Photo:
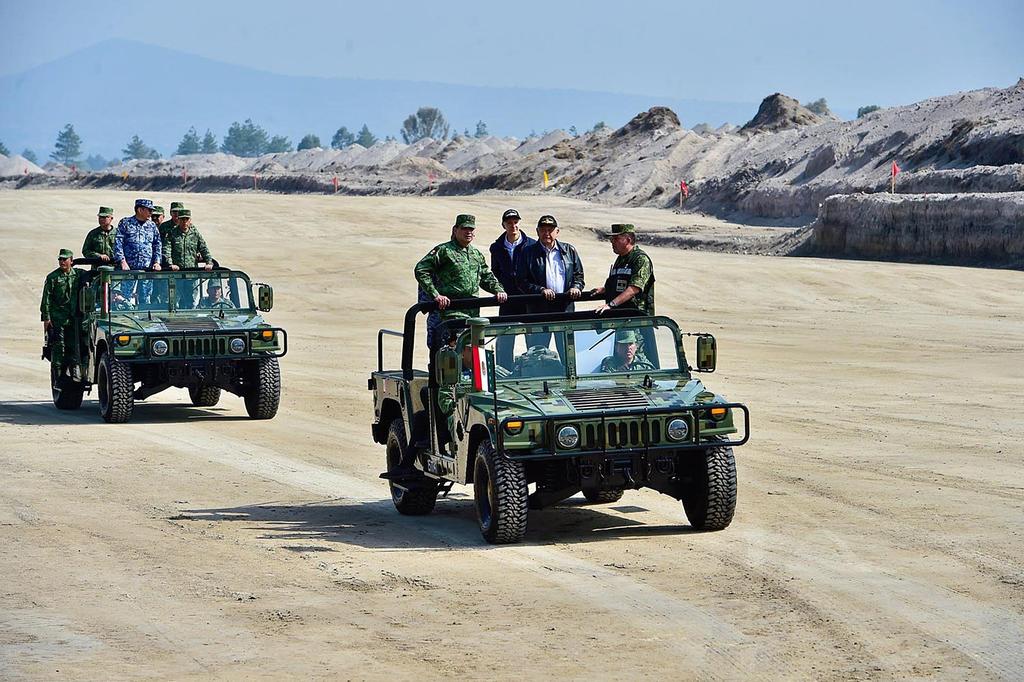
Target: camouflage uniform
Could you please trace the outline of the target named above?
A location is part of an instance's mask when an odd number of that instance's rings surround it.
[[[109,264],[114,265],[113,256],[116,232],[112,225],[110,230],[105,230],[101,227],[97,226],[88,233],[82,247],[82,254],[84,258],[98,258],[102,255],[107,255],[110,259]]]
[[[651,258],[635,243],[629,253],[616,258],[610,269],[605,285],[605,301],[610,302],[630,286],[636,286],[641,291],[623,306],[636,307],[642,314],[655,316],[654,290],[655,278]],[[648,327],[638,330],[641,338],[640,351],[656,365],[658,356],[653,329]],[[614,224],[607,236],[628,233],[636,233],[634,225],[628,224]]]
[[[60,373],[66,363],[75,365],[79,362],[78,337],[75,327],[75,313],[79,278],[85,271],[73,267],[66,274],[58,267],[46,276],[40,304],[41,322],[51,321],[50,337],[51,363]],[[61,257],[70,257],[70,250],[61,250]]]
[[[162,241],[166,241],[167,236],[176,226],[174,219],[180,210],[185,208],[183,202],[171,202],[170,207],[170,213],[172,218],[159,224],[158,228]]]
[[[114,257],[115,263],[120,263],[123,259],[127,262],[130,269],[148,269],[155,263],[160,263],[162,245],[158,228],[150,219],[142,223],[133,215],[120,220],[115,234]]]
[[[636,371],[652,370],[657,368],[649,362],[638,347],[631,364],[626,365],[623,360],[614,354],[603,359],[598,369],[601,373]],[[640,340],[634,331],[620,331],[615,334],[615,344],[638,344]]]
[[[433,300],[438,294],[454,299],[475,297],[481,288],[492,294],[504,293],[504,289],[490,269],[483,254],[470,244],[463,248],[453,237],[450,241],[437,245],[419,261],[414,270],[420,289]],[[462,317],[466,318],[479,316],[479,310],[449,310],[442,310],[435,323],[428,319],[427,330],[428,346],[433,347],[433,330],[444,320]],[[475,225],[475,217],[461,214],[455,222]]]
[[[177,227],[169,233],[167,239],[163,245],[163,259],[169,265],[176,265],[182,268],[195,268],[198,262],[211,263],[212,257],[203,236],[195,226],[191,226],[188,230],[184,231]]]

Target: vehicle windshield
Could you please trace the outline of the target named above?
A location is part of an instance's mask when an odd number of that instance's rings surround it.
[[[659,325],[611,327],[597,322],[593,328],[580,328],[564,330],[538,331],[520,327],[502,329],[497,327],[489,328],[485,347],[494,350],[496,372],[498,380],[541,379],[566,378],[569,374],[569,361],[574,362],[575,374],[579,377],[629,373],[679,370],[676,331],[671,327]],[[574,357],[570,359],[566,352],[567,340],[574,349]]]
[[[253,306],[250,287],[247,279],[235,273],[221,271],[213,272],[199,271],[191,272],[158,274],[149,272],[125,273],[112,279],[109,289],[109,303],[111,312],[156,311],[207,311],[218,312],[238,309],[251,310]]]

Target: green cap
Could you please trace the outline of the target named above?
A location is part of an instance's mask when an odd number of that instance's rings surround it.
[[[170,207],[170,211],[173,213],[183,208],[184,208],[184,203],[177,201],[171,202]]]
[[[190,209],[181,208],[176,211],[178,218],[191,217],[191,213]]]
[[[103,206],[99,206],[98,217],[112,217],[114,214],[112,208]]]
[[[475,216],[468,214],[459,214],[456,219],[454,227],[457,227],[475,229]]]
[[[636,333],[631,330],[618,330],[615,335],[615,343],[632,344],[636,344],[637,340]]]
[[[152,210],[152,214],[155,215],[165,215],[164,210],[162,206],[154,206]]]
[[[611,224],[611,230],[605,233],[606,239],[621,234],[635,234],[636,230],[633,224]]]
[[[64,258],[73,258],[73,252],[70,250],[65,248],[59,250],[58,257],[63,259]]]

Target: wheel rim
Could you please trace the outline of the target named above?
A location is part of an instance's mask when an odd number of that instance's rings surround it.
[[[479,459],[474,476],[474,498],[476,502],[481,527],[486,530],[490,528],[492,523],[493,508],[492,501],[492,488],[488,469],[486,465]]]

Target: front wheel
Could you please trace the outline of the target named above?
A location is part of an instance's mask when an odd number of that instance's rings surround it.
[[[131,367],[114,359],[108,354],[103,354],[99,364],[97,381],[98,387],[98,394],[101,416],[107,423],[125,423],[129,421],[132,415],[134,407],[134,381]]]
[[[244,399],[247,412],[252,419],[271,419],[276,415],[279,405],[281,389],[281,380],[279,364],[276,357],[268,357],[257,360],[254,370],[254,381]]]
[[[83,401],[84,388],[82,384],[62,375],[55,365],[51,363],[51,388],[53,404],[58,410],[74,410],[79,409]]]
[[[519,542],[525,535],[527,528],[528,500],[529,495],[525,469],[522,463],[497,456],[489,439],[478,444],[474,466],[474,502],[482,535],[489,542],[495,544],[509,544]]]
[[[584,489],[583,493],[588,502],[598,504],[607,504],[617,502],[621,499],[624,493],[624,489],[596,490],[598,489]]]
[[[681,499],[686,515],[694,530],[712,531],[721,530],[730,525],[735,511],[737,495],[737,480],[735,460],[732,448],[724,447],[716,447],[697,454],[688,466],[692,481]]]

